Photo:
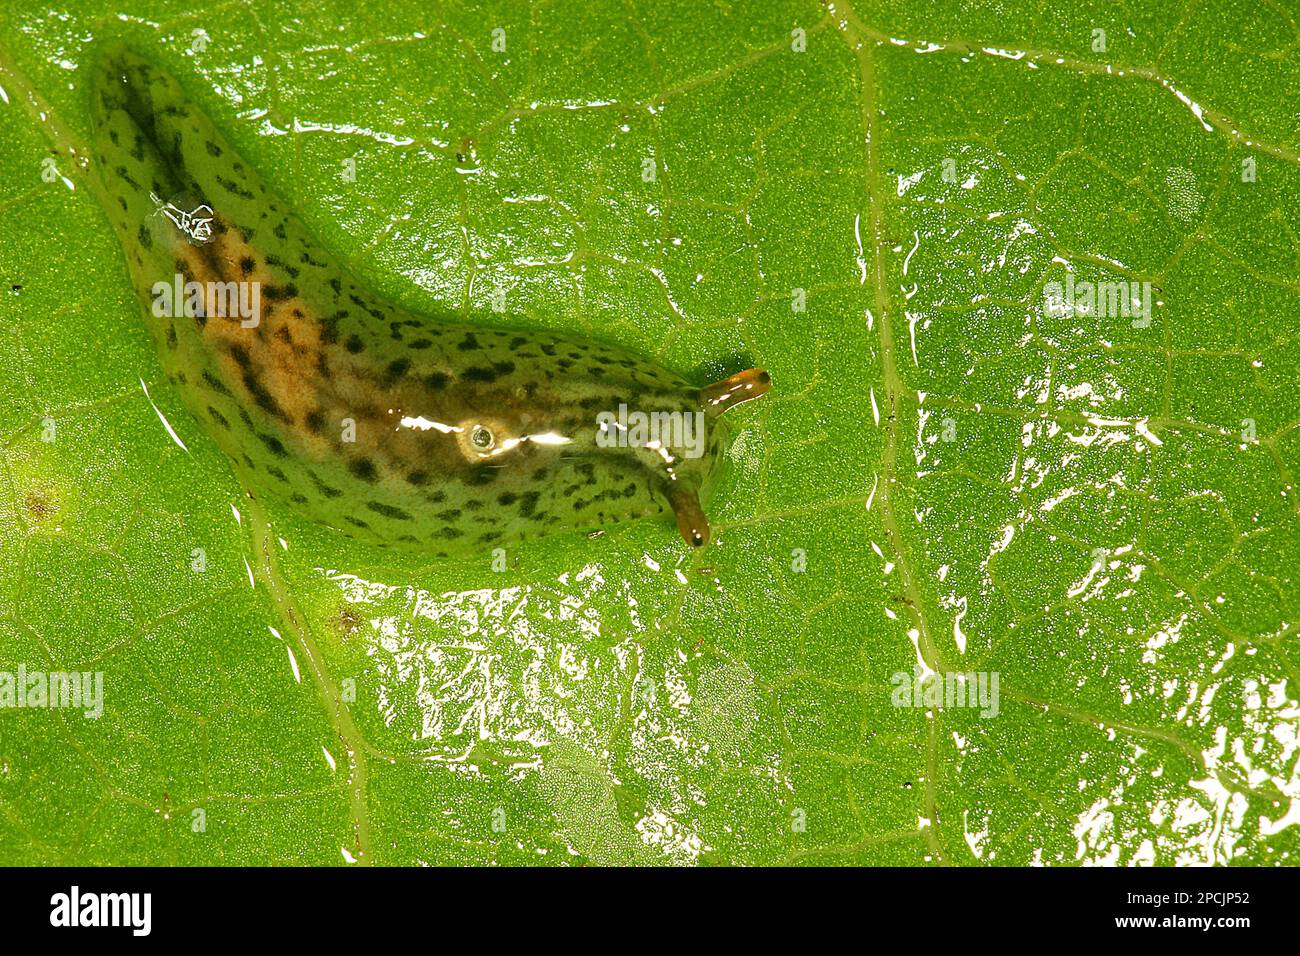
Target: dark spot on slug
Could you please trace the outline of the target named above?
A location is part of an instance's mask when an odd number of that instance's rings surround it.
[[[319,491],[328,498],[333,498],[340,497],[343,493],[342,491],[326,484],[313,472],[309,470],[308,474]]]
[[[266,255],[266,261],[269,266],[282,269],[292,278],[297,278],[300,274],[300,269],[287,263],[275,256],[271,255]]]
[[[266,389],[257,373],[246,367],[241,374],[242,382],[258,407],[277,418],[287,423],[291,422],[290,417],[279,404],[274,397]]]
[[[278,457],[287,457],[288,451],[278,437],[268,434],[259,432],[258,437],[269,450]]]
[[[369,509],[377,513],[394,520],[408,521],[412,520],[411,515],[399,508],[375,501],[370,501],[365,504]]]
[[[291,282],[283,286],[278,286],[268,285],[263,287],[262,292],[269,299],[273,301],[294,298],[299,294],[296,285]]]
[[[241,187],[236,183],[217,174],[214,178],[218,185],[227,191],[241,198],[250,200],[255,198],[253,193]]]
[[[206,369],[203,370],[203,381],[207,382],[208,388],[221,395],[229,395],[231,390],[226,388],[226,384]]]
[[[320,339],[323,344],[330,345],[337,343],[338,339],[338,320],[346,316],[345,312],[323,318],[320,322]]]
[[[369,482],[374,482],[377,478],[377,472],[374,463],[368,458],[363,458],[365,457],[351,460],[348,465],[348,469],[353,475],[362,480]]]

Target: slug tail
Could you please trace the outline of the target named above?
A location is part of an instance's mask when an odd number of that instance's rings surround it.
[[[768,371],[758,368],[751,368],[704,387],[699,392],[699,399],[705,411],[712,417],[718,417],[734,406],[756,399],[767,393],[771,387],[771,379]]]

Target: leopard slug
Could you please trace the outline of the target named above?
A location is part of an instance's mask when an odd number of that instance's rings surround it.
[[[109,217],[121,240],[137,292],[145,305],[164,371],[186,405],[255,491],[365,542],[452,556],[566,529],[588,529],[672,511],[683,540],[697,548],[710,540],[705,510],[732,433],[721,413],[770,389],[768,373],[752,368],[703,388],[617,347],[546,332],[484,327],[414,313],[374,296],[325,251],[193,104],[173,77],[123,46],[103,53],[92,82],[93,144]]]

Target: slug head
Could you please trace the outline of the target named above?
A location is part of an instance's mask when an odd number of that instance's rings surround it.
[[[770,383],[766,372],[754,368],[699,390],[661,370],[653,369],[635,380],[589,382],[570,379],[554,388],[530,393],[509,380],[468,394],[463,407],[441,409],[441,423],[421,423],[438,429],[443,447],[452,446],[463,467],[493,470],[493,489],[511,488],[514,496],[541,495],[539,510],[579,510],[595,524],[630,516],[667,505],[673,511],[683,540],[695,548],[707,544],[712,533],[701,503],[709,499],[733,435],[728,422],[721,417],[727,409],[766,393]]]
[[[613,439],[626,446],[655,478],[657,492],[673,511],[683,541],[698,549],[711,540],[711,529],[703,508],[720,476],[721,466],[734,435],[728,421],[721,417],[728,409],[763,395],[770,389],[770,375],[763,369],[750,369],[700,389],[687,389],[658,396],[643,408],[616,416],[605,412],[598,421],[598,436],[606,445]]]

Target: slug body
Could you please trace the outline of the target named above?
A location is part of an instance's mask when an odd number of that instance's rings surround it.
[[[94,86],[95,151],[112,223],[120,235],[138,294],[147,306],[165,372],[195,416],[257,491],[364,541],[448,555],[490,548],[557,530],[600,526],[672,510],[684,540],[698,547],[710,538],[703,507],[730,436],[721,412],[768,390],[768,374],[753,368],[704,389],[616,347],[539,332],[486,328],[417,315],[373,296],[325,252],[165,72],[123,48],[104,55]],[[628,424],[619,409],[699,424],[690,448]],[[230,307],[235,301],[260,303],[256,315]],[[160,310],[164,287],[182,293]],[[199,290],[188,315],[185,290]]]

